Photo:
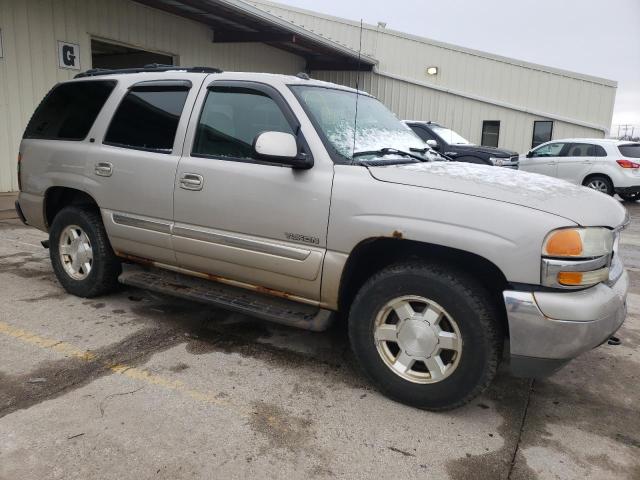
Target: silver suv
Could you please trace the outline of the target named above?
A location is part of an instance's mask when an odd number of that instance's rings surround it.
[[[460,406],[482,392],[492,380],[503,358],[517,375],[546,376],[581,353],[598,346],[620,327],[624,319],[628,279],[618,254],[619,233],[628,220],[620,203],[595,191],[544,176],[465,163],[444,162],[375,98],[345,87],[295,76],[156,67],[131,71],[90,71],[55,86],[35,111],[21,142],[19,169],[21,191],[16,208],[26,223],[49,233],[50,258],[56,275],[65,290],[83,298],[106,294],[123,283],[213,304],[289,325],[315,330],[325,329],[334,317],[346,319],[353,351],[367,377],[389,397],[420,408],[439,410]]]

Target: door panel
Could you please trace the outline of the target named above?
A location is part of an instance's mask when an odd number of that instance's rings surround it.
[[[592,168],[595,162],[595,148],[592,144],[574,143],[569,145],[566,156],[561,159],[558,164],[558,177],[576,184],[580,184]]]
[[[260,84],[214,81],[211,90],[203,89],[197,103],[204,106],[196,121],[189,128],[184,154],[178,167],[174,198],[175,220],[173,242],[178,262],[184,268],[285,292],[311,299],[319,299],[321,271],[325,250],[333,167],[328,161],[318,162],[310,170],[297,170],[252,158],[251,142],[256,132],[271,130],[297,132],[297,121],[280,95],[287,95]],[[202,179],[199,191],[186,188],[180,181],[187,175],[199,175]],[[299,142],[308,154],[315,154],[299,136]],[[301,131],[312,128],[307,120]]]
[[[520,158],[520,162],[519,169],[524,171],[556,177],[558,173],[558,163],[566,149],[564,143],[555,142],[541,146],[531,151],[529,157],[524,157]]]
[[[112,97],[110,108],[105,108],[101,120],[100,132],[106,132],[91,144],[86,174],[91,184],[91,191],[101,207],[104,224],[113,247],[118,253],[133,255],[175,265],[175,256],[171,242],[170,230],[173,219],[173,193],[177,168],[190,113],[202,80],[196,85],[181,77],[186,75],[177,73],[175,82],[137,82],[122,80],[117,87],[119,94]]]

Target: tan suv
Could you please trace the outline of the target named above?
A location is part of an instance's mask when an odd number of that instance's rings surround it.
[[[51,262],[64,289],[83,298],[105,294],[124,283],[214,304],[289,325],[316,330],[326,329],[335,311],[348,322],[351,346],[366,375],[387,396],[414,406],[436,410],[460,406],[480,393],[492,380],[503,357],[519,375],[548,375],[572,358],[606,340],[624,321],[628,279],[617,252],[619,233],[628,218],[619,202],[589,189],[539,175],[442,160],[375,98],[348,88],[297,76],[222,72],[207,68],[153,67],[125,71],[90,71],[55,86],[35,111],[22,140],[19,168],[21,191],[16,208],[26,223],[49,233]]]

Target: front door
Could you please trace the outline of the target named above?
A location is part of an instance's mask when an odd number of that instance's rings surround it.
[[[583,180],[592,168],[596,159],[596,146],[592,144],[582,143],[571,143],[568,148],[566,155],[558,162],[558,178],[563,179],[575,184],[581,184]]]
[[[558,170],[558,163],[565,150],[566,144],[561,142],[555,142],[538,147],[533,150],[525,157],[520,159],[519,169],[530,172],[556,177]]]
[[[263,287],[314,301],[319,300],[321,271],[325,251],[333,168],[333,164],[324,151],[311,151],[305,138],[317,135],[290,92],[258,83],[217,80],[201,91],[194,113],[177,173],[174,198],[175,220],[173,241],[179,265],[189,270],[221,277],[222,281],[238,282],[243,286],[257,288]],[[281,164],[265,162],[256,156],[252,147],[255,137],[263,131],[280,131],[296,135],[300,148],[308,155],[314,155],[315,166],[308,170],[296,170]],[[285,97],[297,107],[296,117]]]
[[[103,221],[115,252],[171,264],[175,264],[170,232],[173,215],[173,194],[176,171],[180,157],[190,111],[204,77],[175,72],[164,81],[141,81],[139,76],[120,80],[116,91],[101,114],[98,131],[106,132],[102,138],[92,138],[86,175],[90,178],[89,184],[92,192],[101,207]]]

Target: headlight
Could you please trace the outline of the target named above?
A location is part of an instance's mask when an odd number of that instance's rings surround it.
[[[614,239],[614,231],[605,228],[594,227],[590,228],[570,228],[557,230],[550,233],[546,238],[543,245],[543,255],[550,257],[592,258],[611,254],[613,249]]]
[[[508,158],[494,157],[490,157],[489,159],[492,164],[496,166],[502,166]]]
[[[547,235],[543,245],[542,257],[541,283],[546,286],[568,288],[576,288],[587,287],[608,280],[614,244],[617,233],[605,228],[593,227],[591,228],[570,228],[556,230]]]

